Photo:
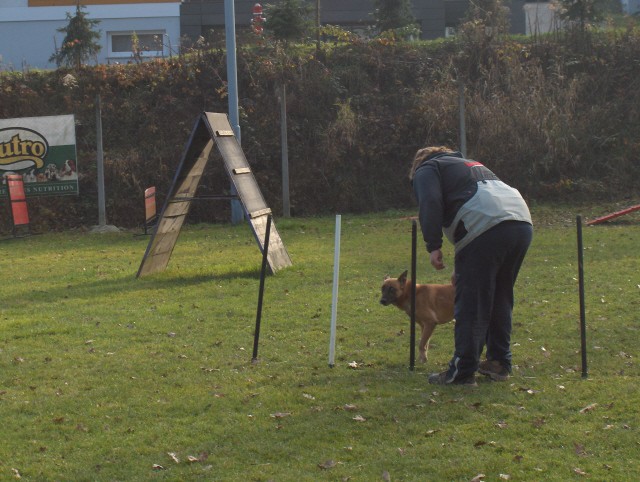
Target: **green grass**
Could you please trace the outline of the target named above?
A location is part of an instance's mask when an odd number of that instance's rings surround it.
[[[266,279],[258,364],[251,364],[261,256],[247,225],[190,226],[183,231],[166,272],[141,279],[134,278],[149,238],[126,233],[104,234],[78,233],[46,234],[1,242],[2,301],[0,312],[0,480],[44,480],[210,480],[223,481],[384,480],[436,480],[467,481],[482,473],[486,480],[630,480],[639,479],[638,344],[640,216],[628,215],[617,223],[584,228],[585,277],[589,378],[581,377],[575,214],[590,217],[608,212],[606,207],[534,206],[535,238],[517,284],[513,336],[514,376],[505,384],[480,381],[478,389],[428,386],[426,374],[444,369],[452,353],[453,325],[440,326],[434,334],[427,364],[409,371],[409,321],[398,309],[379,305],[379,287],[385,274],[396,275],[410,267],[411,225],[406,211],[342,217],[340,282],[335,368],[328,367],[335,218],[275,219],[294,265]],[[419,242],[419,282],[446,282],[451,271],[434,272]],[[452,251],[447,245],[446,259],[451,267]]]

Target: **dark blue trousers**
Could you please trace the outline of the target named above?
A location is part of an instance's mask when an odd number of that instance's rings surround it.
[[[507,221],[497,225],[475,239],[456,254],[455,259],[456,286],[455,307],[455,348],[453,357],[449,364],[448,379],[464,378],[476,372],[483,350],[486,344],[486,359],[497,360],[510,370],[512,356],[510,347],[512,324],[512,312],[514,304],[513,288],[523,261],[532,239],[533,229],[527,222]]]

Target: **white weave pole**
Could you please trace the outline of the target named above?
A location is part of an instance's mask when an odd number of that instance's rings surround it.
[[[341,220],[341,215],[336,215],[335,239],[334,244],[334,264],[333,279],[332,302],[331,324],[330,335],[329,358],[329,367],[333,368],[335,364],[335,349],[336,327],[337,314],[338,292],[339,269],[340,253]]]

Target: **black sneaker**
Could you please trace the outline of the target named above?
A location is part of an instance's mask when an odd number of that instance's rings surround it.
[[[496,360],[485,360],[479,364],[478,372],[489,377],[494,381],[505,381],[509,378],[510,372],[507,368],[502,365],[503,364]]]
[[[446,385],[462,385],[472,387],[477,387],[477,383],[475,379],[475,375],[471,375],[467,377],[463,378],[459,378],[453,379],[448,378],[448,371],[444,371],[440,373],[436,373],[429,375],[428,380],[429,384]]]

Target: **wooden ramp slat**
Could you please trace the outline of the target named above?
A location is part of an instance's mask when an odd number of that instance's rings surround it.
[[[168,264],[171,255],[205,169],[212,149],[215,144],[223,160],[226,172],[231,180],[243,207],[248,222],[261,251],[263,253],[267,218],[272,213],[264,199],[246,158],[236,138],[225,114],[204,112],[197,120],[174,178],[170,191],[158,220],[157,227],[150,240],[136,277],[143,276],[164,270]],[[272,273],[292,265],[291,260],[273,222],[272,222],[267,260]]]

